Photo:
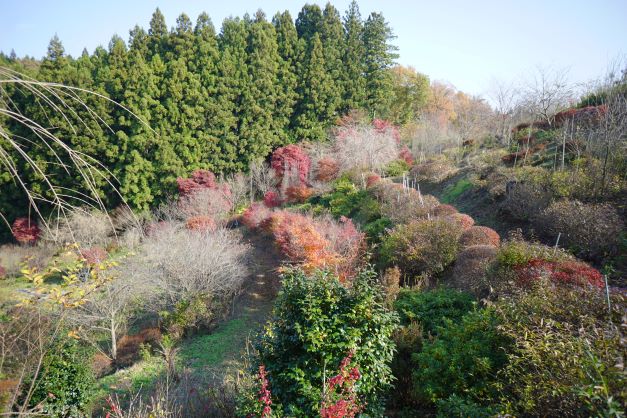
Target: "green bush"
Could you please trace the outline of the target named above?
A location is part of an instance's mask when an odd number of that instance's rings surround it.
[[[37,376],[32,395],[28,403],[33,408],[41,404],[41,411],[48,416],[57,417],[71,417],[86,416],[94,392],[95,378],[89,362],[91,353],[83,347],[73,338],[65,337],[46,353],[40,372]],[[28,390],[33,380],[25,382],[23,387],[24,391]]]
[[[462,231],[459,225],[441,219],[413,221],[407,225],[397,225],[388,236],[383,239],[380,253],[381,261],[388,266],[397,265],[407,278],[418,277],[430,278],[440,273],[455,260],[458,250],[458,240]]]
[[[409,171],[410,165],[406,161],[398,159],[400,160],[395,160],[389,163],[384,170],[386,175],[390,177],[395,177],[400,176]]]
[[[497,329],[498,322],[494,311],[489,308],[468,313],[458,321],[445,320],[445,325],[437,329],[438,337],[431,341],[426,341],[421,352],[414,355],[413,394],[417,401],[436,403],[453,395],[461,396],[468,401],[487,406],[497,396],[495,374],[507,363],[506,348],[509,344],[509,340],[501,335]]]
[[[394,305],[401,319],[401,323],[406,325],[412,322],[418,322],[424,331],[432,334],[436,334],[437,328],[445,325],[447,319],[456,322],[461,319],[464,315],[473,309],[474,303],[473,297],[469,294],[452,289],[443,288],[434,290],[424,291],[405,289],[401,290]]]
[[[274,402],[282,405],[287,416],[314,416],[318,414],[325,379],[337,373],[337,367],[350,350],[355,350],[352,363],[358,366],[361,374],[356,394],[367,403],[365,412],[378,416],[382,411],[383,399],[393,380],[390,364],[394,350],[392,335],[398,320],[396,314],[387,310],[381,290],[373,284],[377,276],[372,270],[362,271],[348,289],[336,277],[324,272],[317,272],[309,277],[299,270],[292,270],[283,277],[283,288],[275,304],[273,319],[269,322],[257,346],[259,358],[257,363],[265,365]]]
[[[328,208],[331,213],[337,218],[343,216],[351,218],[358,224],[363,225],[378,219],[381,215],[379,204],[367,191],[361,190],[354,184],[348,180],[342,178],[336,181],[336,186],[332,192],[317,199],[317,203]]]
[[[495,408],[481,406],[474,402],[457,395],[450,395],[447,399],[439,400],[437,403],[437,418],[489,418],[495,416]]]
[[[386,231],[388,229],[392,228],[392,221],[386,217],[382,217],[366,224],[363,226],[362,230],[366,235],[368,239],[371,243],[375,243],[380,242]]]
[[[624,358],[624,347],[620,328],[623,314],[627,309],[624,296],[619,293],[612,293],[610,297],[611,315],[603,291],[593,288],[570,286],[556,286],[550,283],[540,281],[530,290],[502,298],[495,304],[500,323],[500,331],[514,342],[508,354],[508,363],[499,373],[501,391],[500,398],[506,413],[516,416],[583,416],[618,417],[627,399],[625,389],[627,381],[619,359]]]

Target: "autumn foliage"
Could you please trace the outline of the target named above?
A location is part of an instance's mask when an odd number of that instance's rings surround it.
[[[474,219],[470,216],[466,214],[460,213],[454,213],[444,217],[445,220],[451,222],[456,223],[461,226],[464,231],[472,227],[475,223]]]
[[[600,272],[587,264],[582,262],[569,260],[567,261],[550,261],[539,259],[532,259],[526,263],[518,266],[515,269],[517,279],[519,284],[523,285],[527,285],[544,277],[557,284],[589,285],[601,288],[604,286],[604,281]]]
[[[290,186],[286,189],[286,193],[287,201],[291,203],[303,203],[313,195],[313,189],[308,187],[303,184],[299,184],[301,185],[296,185]]]
[[[354,354],[352,350],[341,362],[338,374],[332,377],[327,381],[327,385],[322,402],[320,413],[320,418],[352,418],[356,416],[363,410],[363,406],[357,396],[355,386],[361,377],[358,366],[348,368]]]
[[[216,189],[217,187],[215,176],[210,170],[195,170],[192,174],[190,178],[177,178],[178,191],[180,196],[187,196],[192,194],[196,191],[203,189]]]
[[[241,220],[244,225],[249,228],[253,230],[259,228],[261,223],[266,220],[270,218],[272,211],[265,204],[256,202],[246,209],[242,215]]]
[[[187,219],[186,224],[186,228],[190,230],[198,231],[203,232],[212,232],[216,230],[217,226],[215,221],[209,216],[194,216]]]
[[[270,190],[265,193],[263,199],[264,204],[269,208],[274,208],[279,206],[283,203],[281,198],[278,192],[276,191]]]
[[[317,165],[317,169],[315,177],[316,180],[325,182],[330,181],[334,179],[338,176],[340,170],[340,166],[338,161],[330,157],[324,157],[318,161]]]
[[[26,217],[22,217],[15,220],[12,225],[12,233],[15,239],[21,244],[34,244],[39,240],[41,232],[37,224],[33,221]]]
[[[480,245],[490,245],[496,247],[500,246],[500,237],[498,233],[489,227],[481,226],[472,226],[463,232],[459,242],[462,248]]]
[[[458,212],[456,208],[454,206],[447,204],[440,204],[433,209],[433,215],[440,217],[444,217],[445,216],[454,214]]]
[[[292,144],[277,149],[272,153],[271,166],[280,181],[282,180],[286,174],[294,174],[300,183],[306,184],[311,162],[309,157],[301,147]]]
[[[93,266],[101,263],[107,259],[108,255],[107,251],[101,247],[96,246],[86,249],[82,249],[79,251],[80,255],[85,261],[88,265]]]

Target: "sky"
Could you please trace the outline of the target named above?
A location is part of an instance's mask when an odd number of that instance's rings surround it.
[[[399,48],[399,64],[414,67],[434,80],[445,81],[470,94],[488,96],[494,80],[520,82],[538,67],[568,70],[570,82],[583,83],[602,76],[611,62],[627,55],[627,0],[388,0],[382,1],[362,0],[358,2],[363,18],[372,12],[382,12],[397,37],[394,42]],[[0,50],[8,54],[13,48],[18,56],[28,55],[39,58],[45,55],[50,38],[57,33],[69,54],[77,57],[85,47],[91,52],[99,45],[106,46],[114,33],[128,40],[128,32],[136,23],[147,29],[151,15],[158,6],[164,14],[168,26],[173,26],[178,15],[184,12],[194,20],[204,10],[210,15],[217,29],[226,17],[253,13],[261,7],[269,18],[277,11],[289,10],[294,20],[307,0],[231,0],[227,1],[167,0],[109,0],[105,1],[73,0],[0,0]],[[331,1],[343,14],[350,0]],[[307,1],[323,6],[327,1]]]

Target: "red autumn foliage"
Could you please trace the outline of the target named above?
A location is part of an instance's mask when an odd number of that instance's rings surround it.
[[[267,229],[273,234],[275,242],[282,252],[291,262],[301,264],[306,271],[322,268],[332,269],[343,280],[352,278],[359,264],[365,243],[364,235],[357,230],[350,219],[342,218],[339,223],[329,218],[314,218],[293,212],[282,211],[273,213],[271,217],[260,223],[261,227]]]
[[[566,123],[598,123],[607,112],[607,105],[600,105],[598,106],[588,106],[580,109],[574,108],[565,110],[556,114],[554,119],[556,126],[560,126]]]
[[[271,166],[274,170],[279,181],[281,181],[285,175],[294,173],[300,183],[306,183],[311,163],[309,156],[304,151],[301,147],[292,144],[277,149],[272,153]]]
[[[267,191],[264,195],[263,201],[266,206],[266,207],[271,208],[279,207],[283,203],[278,192],[274,191]]]
[[[260,203],[253,203],[250,207],[246,209],[242,216],[241,220],[244,225],[249,228],[253,230],[259,228],[261,223],[266,220],[272,215],[272,211],[265,205]]]
[[[381,177],[377,174],[376,173],[372,173],[368,175],[366,179],[366,187],[369,188],[381,181]]]
[[[604,286],[604,282],[603,277],[599,271],[585,263],[577,261],[561,261],[555,262],[538,259],[533,259],[528,262],[515,268],[518,283],[522,285],[527,285],[543,277],[547,277],[553,282],[557,284],[571,284],[580,286],[589,285],[601,288]]]
[[[207,216],[194,216],[187,219],[186,224],[186,228],[190,230],[198,231],[203,232],[212,232],[216,230],[217,226],[215,221],[211,217]]]
[[[190,178],[177,178],[178,189],[180,196],[187,196],[200,189],[216,189],[217,185],[215,180],[215,176],[210,170],[195,170],[192,174]]]
[[[334,179],[338,176],[340,168],[338,161],[332,158],[328,157],[324,157],[318,161],[317,166],[317,170],[315,178],[316,180],[326,182],[330,181]]]
[[[498,233],[489,227],[481,226],[472,226],[463,232],[459,240],[460,244],[463,248],[480,245],[491,245],[497,248],[500,244],[500,237]]]
[[[452,213],[454,214],[447,215],[444,219],[448,221],[457,223],[461,226],[463,230],[467,230],[473,226],[475,222],[473,218],[466,214],[460,213]]]
[[[458,212],[456,208],[454,206],[447,204],[440,204],[433,209],[433,213],[435,216],[442,217],[454,214]]]
[[[399,155],[399,159],[400,159],[404,161],[411,166],[414,164],[414,159],[413,155],[407,146],[408,145],[403,145],[403,146],[400,151]]]
[[[321,418],[351,418],[356,416],[362,411],[364,406],[357,397],[355,386],[361,376],[358,366],[348,368],[354,354],[352,350],[341,362],[338,374],[330,378],[327,382],[327,387],[322,402],[320,413]]]
[[[34,244],[39,240],[41,231],[36,223],[28,218],[22,217],[15,220],[12,225],[12,233],[15,239],[21,244]]]
[[[302,184],[297,186],[290,186],[286,189],[286,193],[287,201],[293,203],[303,203],[313,195],[313,189]]]
[[[260,389],[258,393],[259,397],[258,400],[262,406],[262,410],[261,417],[267,417],[271,416],[272,412],[271,405],[272,405],[271,394],[269,387],[269,383],[267,377],[264,364],[259,366],[258,378],[260,386]]]
[[[394,138],[397,142],[400,142],[400,133],[397,127],[393,125],[390,121],[379,119],[374,119],[372,123],[373,126],[378,133],[387,133],[387,132],[391,133]]]
[[[85,261],[87,265],[93,266],[101,263],[107,259],[108,255],[107,251],[100,247],[96,246],[90,248],[78,250],[80,255]]]

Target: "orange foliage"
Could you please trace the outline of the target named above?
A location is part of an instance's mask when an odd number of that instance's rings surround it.
[[[462,233],[459,241],[461,246],[465,248],[468,247],[480,245],[491,245],[497,248],[500,244],[500,237],[498,233],[492,229],[484,226],[473,226]]]
[[[454,206],[447,204],[440,204],[433,209],[433,213],[435,216],[442,217],[454,214],[458,212],[456,208]]]
[[[452,213],[454,214],[447,215],[444,219],[448,221],[457,223],[461,226],[463,230],[467,230],[473,226],[475,222],[473,218],[466,214],[458,213]]]
[[[295,186],[289,186],[286,190],[286,194],[288,202],[295,203],[302,203],[311,197],[313,193],[313,189],[302,184]]]
[[[211,217],[207,216],[194,216],[187,219],[186,224],[186,229],[204,232],[212,232],[216,230],[217,226],[215,222]]]
[[[334,179],[338,176],[340,168],[338,161],[330,157],[326,157],[319,160],[317,164],[317,170],[315,178],[316,180],[325,182],[330,181]]]

